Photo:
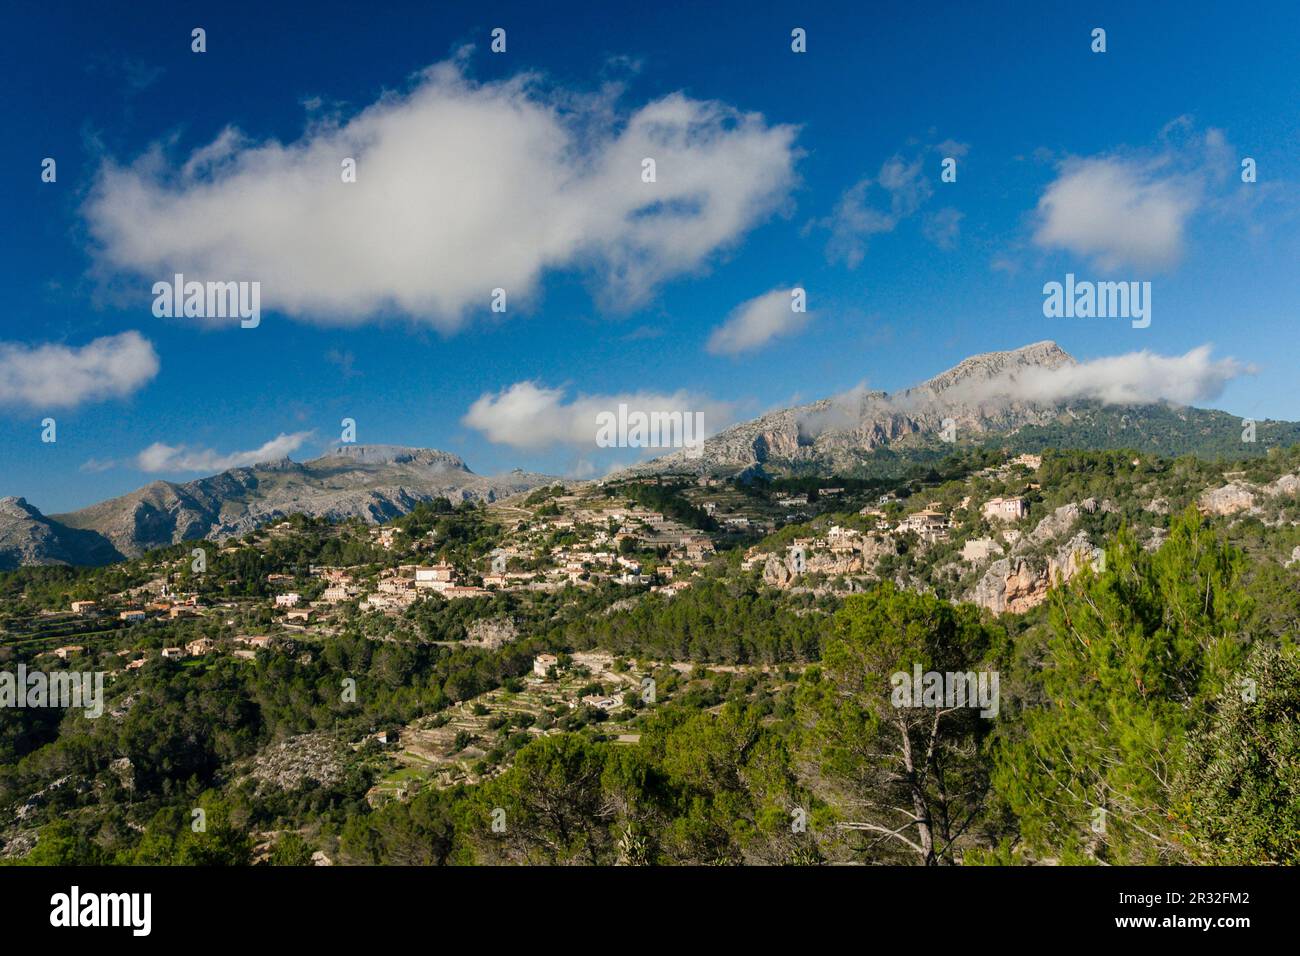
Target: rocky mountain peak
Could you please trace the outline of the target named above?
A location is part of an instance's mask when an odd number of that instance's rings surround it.
[[[1013,376],[1018,372],[1032,368],[1053,369],[1076,364],[1075,359],[1052,341],[1040,341],[1017,349],[984,353],[966,358],[951,368],[907,391],[912,392],[925,390],[937,395],[962,384],[978,381],[986,381],[1004,376]]]
[[[978,354],[913,387],[892,393],[857,389],[806,405],[770,412],[757,419],[729,427],[706,441],[704,455],[689,460],[681,451],[633,468],[634,472],[684,469],[698,472],[772,464],[804,469],[849,470],[877,449],[901,441],[925,441],[927,436],[938,436],[945,420],[951,419],[964,435],[1013,430],[1025,425],[1041,425],[1053,420],[1061,411],[1060,403],[1035,401],[1021,397],[1016,378],[1025,373],[1057,369],[1075,364],[1075,360],[1053,341],[1040,341],[1017,349]]]
[[[407,464],[433,466],[469,471],[463,459],[453,454],[437,450],[396,445],[375,444],[369,445],[345,444],[336,447],[313,462],[334,462],[344,459],[370,464]]]
[[[17,496],[0,497],[0,514],[16,517],[22,516],[27,517],[39,515],[39,511],[29,504],[25,498]]]

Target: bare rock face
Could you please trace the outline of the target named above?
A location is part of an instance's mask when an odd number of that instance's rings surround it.
[[[1066,582],[1085,566],[1090,566],[1099,571],[1104,561],[1104,550],[1093,546],[1086,533],[1081,531],[1063,545],[1049,561],[1049,577],[1052,582]]]
[[[135,787],[135,769],[131,760],[125,756],[112,761],[109,765],[109,769],[118,782],[125,790],[134,791]]]
[[[763,581],[771,586],[783,589],[789,587],[794,581],[795,573],[778,554],[769,554],[765,563],[763,573]]]
[[[1282,496],[1295,496],[1300,490],[1300,476],[1292,474],[1282,476],[1263,488],[1264,493],[1271,497]]]
[[[343,754],[339,744],[330,734],[317,732],[292,737],[264,749],[254,758],[251,774],[258,783],[258,792],[262,793],[274,790],[293,791],[309,781],[322,787],[329,787],[341,781],[344,775]]]
[[[1227,516],[1248,512],[1258,513],[1260,498],[1294,497],[1300,490],[1300,476],[1289,473],[1268,484],[1261,486],[1242,481],[1233,481],[1221,487],[1203,491],[1198,499],[1198,507],[1204,514]]]
[[[868,570],[872,569],[879,560],[887,556],[895,556],[897,552],[897,543],[892,537],[883,535],[866,535],[863,540],[862,553],[864,565]]]
[[[1050,581],[1047,572],[1031,569],[1026,561],[1018,558],[1015,569],[1004,580],[1003,602],[1005,611],[1011,613],[1022,613],[1040,604],[1046,599]]]
[[[994,562],[976,584],[969,597],[973,602],[999,615],[1005,613],[1021,613],[1044,601],[1050,583],[1045,569],[1034,570],[1024,558],[1004,558]]]
[[[1061,546],[1046,562],[1046,566],[1036,567],[1023,557],[1014,555],[992,563],[966,598],[996,614],[1009,613],[1022,613],[1044,602],[1051,587],[1068,581],[1084,567],[1089,566],[1099,570],[1105,553],[1092,545],[1086,533],[1081,531]],[[1077,516],[1077,506],[1069,505],[1057,510],[1055,515],[1044,518],[1043,522],[1055,521],[1058,526],[1070,513],[1071,508]]]
[[[778,554],[770,554],[764,563],[763,579],[768,585],[783,589],[793,586],[801,574],[821,573],[828,576],[845,575],[857,575],[873,572],[880,558],[897,553],[897,545],[891,537],[878,535],[865,535],[859,548],[853,550],[831,551],[820,549],[807,549],[801,570],[792,552],[787,552],[784,557]]]
[[[497,648],[518,638],[518,632],[515,622],[508,618],[474,621],[467,627],[467,637],[469,641],[493,649]]]
[[[1044,517],[1025,539],[1029,545],[1036,545],[1044,543],[1058,537],[1068,531],[1077,521],[1082,510],[1079,504],[1070,503],[1056,509],[1052,514]]]
[[[35,829],[19,830],[12,835],[0,835],[0,858],[19,858],[25,856],[33,850],[37,844],[39,831]]]
[[[1248,485],[1235,482],[1231,482],[1219,488],[1208,490],[1202,493],[1199,499],[1199,506],[1203,512],[1214,515],[1225,516],[1249,510],[1255,506],[1255,495]]]

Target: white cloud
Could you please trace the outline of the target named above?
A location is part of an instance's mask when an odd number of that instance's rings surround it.
[[[791,335],[803,329],[812,317],[812,313],[792,311],[791,289],[777,289],[744,302],[733,310],[725,321],[711,333],[706,349],[713,354],[733,355],[759,348],[778,336]]]
[[[509,306],[528,305],[547,269],[580,269],[591,272],[601,302],[622,306],[641,304],[664,280],[696,270],[785,202],[795,180],[795,129],[722,104],[671,94],[631,111],[619,110],[611,91],[584,98],[546,87],[535,74],[482,83],[468,79],[456,63],[446,62],[420,73],[407,93],[386,95],[348,120],[314,119],[298,141],[253,143],[231,128],[178,164],[167,159],[160,145],[128,167],[105,162],[85,209],[101,266],[164,279],[176,270],[199,280],[256,280],[262,283],[263,306],[312,320],[352,324],[378,314],[402,314],[449,330],[474,309],[486,313],[494,287],[507,289]],[[351,157],[357,162],[357,182],[341,183],[341,160]],[[642,183],[642,159],[655,159],[657,183]]]
[[[630,411],[669,413],[702,413],[705,435],[712,435],[731,422],[732,406],[683,391],[667,394],[640,391],[614,395],[578,395],[569,401],[563,388],[548,388],[529,381],[512,384],[495,394],[485,394],[475,401],[462,419],[463,424],[480,432],[491,442],[527,450],[538,450],[559,445],[597,449],[598,415],[605,412],[617,414],[619,405],[624,403]]]
[[[118,467],[118,461],[111,459],[100,459],[92,457],[83,463],[78,469],[84,473],[98,473],[110,470]]]
[[[831,231],[825,252],[830,262],[842,261],[852,270],[865,259],[868,242],[872,236],[892,232],[906,219],[916,214],[935,193],[930,175],[939,173],[939,161],[933,158],[936,153],[942,158],[962,158],[969,152],[969,144],[949,139],[934,144],[912,147],[895,155],[885,162],[876,176],[863,178],[843,194],[830,216],[810,224]],[[958,238],[961,213],[954,209],[946,208],[929,217],[923,228],[924,238],[945,249],[953,248]]]
[[[152,344],[137,332],[129,331],[117,335],[98,338],[81,347],[54,344],[30,345],[0,342],[0,404],[19,404],[42,408],[70,408],[90,401],[127,396],[158,375],[160,363]]]
[[[864,380],[851,388],[815,405],[812,409],[805,411],[798,421],[800,431],[813,439],[825,432],[845,430],[859,426],[866,416],[866,410],[870,404],[882,402],[882,393],[871,391]]]
[[[1216,399],[1231,380],[1255,370],[1233,358],[1212,359],[1210,345],[1202,345],[1180,356],[1160,356],[1146,350],[1066,365],[1055,368],[1031,367],[988,380],[954,386],[945,393],[945,398],[955,401],[976,402],[1003,400],[1051,403],[1075,400],[1095,400],[1110,404],[1149,404],[1164,400],[1182,405]]]
[[[947,139],[934,145],[934,150],[940,155],[945,158],[951,157],[956,158],[964,157],[969,151],[969,144],[951,139]]]
[[[1201,201],[1198,180],[1173,171],[1163,163],[1103,157],[1067,160],[1062,166],[1059,177],[1047,187],[1037,206],[1039,221],[1033,240],[1044,248],[1062,248],[1094,260],[1100,268],[1112,270],[1126,265],[1145,268],[1168,268],[1181,258],[1187,221]]]
[[[136,466],[144,471],[154,473],[183,472],[200,472],[212,474],[231,469],[280,459],[297,450],[313,434],[309,431],[290,434],[281,434],[254,450],[221,454],[212,450],[183,445],[170,446],[160,442],[152,444],[137,455]]]
[[[952,207],[945,207],[928,216],[923,227],[923,233],[928,240],[940,249],[949,250],[955,247],[960,234],[960,224],[965,214]]]
[[[878,176],[862,179],[842,195],[830,217],[817,223],[832,232],[825,251],[831,262],[842,261],[850,268],[856,268],[865,258],[867,242],[872,235],[892,232],[902,220],[914,214],[933,193],[933,187],[923,173],[923,157],[908,161],[897,155],[883,163]],[[879,208],[871,203],[873,189],[882,190],[887,198],[887,208]]]

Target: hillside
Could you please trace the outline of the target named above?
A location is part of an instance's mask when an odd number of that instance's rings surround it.
[[[335,519],[358,517],[375,524],[409,512],[419,503],[437,498],[490,501],[531,488],[551,479],[518,471],[490,478],[473,473],[458,456],[435,450],[386,446],[343,446],[329,454],[300,464],[286,458],[183,483],[156,481],[133,492],[68,514],[52,516],[58,526],[97,535],[101,548],[55,559],[34,547],[23,563],[51,560],[98,564],[88,558],[102,554],[103,543],[125,556],[137,556],[150,548],[201,538],[220,539],[243,534],[268,521],[296,513]]]

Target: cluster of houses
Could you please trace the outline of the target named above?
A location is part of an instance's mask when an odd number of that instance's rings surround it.
[[[182,646],[163,647],[157,653],[158,658],[165,660],[178,660],[190,657],[199,657],[218,652],[227,647],[224,643],[208,637],[200,637]],[[231,643],[241,646],[230,650],[231,656],[244,659],[254,659],[257,651],[271,646],[272,638],[267,635],[240,635],[231,639]],[[117,656],[130,659],[124,666],[125,670],[132,671],[141,669],[150,658],[148,653],[130,649],[116,651]],[[86,645],[64,645],[49,652],[60,660],[66,661],[87,652]]]
[[[310,574],[327,584],[319,600],[309,608],[299,591],[285,591],[274,596],[274,608],[283,614],[283,622],[311,622],[313,610],[361,597],[359,607],[364,611],[400,612],[432,593],[449,600],[490,596],[493,591],[520,588],[543,588],[606,580],[623,585],[651,585],[654,591],[672,595],[690,586],[689,581],[673,581],[673,567],[666,563],[655,576],[644,573],[640,560],[620,552],[623,541],[631,539],[640,547],[667,550],[669,560],[698,566],[714,554],[713,540],[701,530],[683,528],[657,512],[635,508],[605,512],[582,508],[544,518],[533,535],[517,534],[512,546],[494,551],[490,570],[482,574],[482,586],[462,582],[455,566],[444,562],[432,564],[406,564],[384,570],[370,586],[358,581],[350,569],[311,566]],[[510,559],[534,559],[542,542],[554,531],[568,532],[577,529],[582,541],[548,545],[543,567],[533,570],[509,570]],[[268,574],[268,583],[293,583],[292,575]],[[387,548],[393,539],[377,529],[372,534]]]
[[[200,605],[197,595],[179,595],[171,592],[168,586],[163,584],[160,599],[116,611],[116,616],[119,620],[128,624],[141,622],[153,618],[165,618],[172,620],[187,616],[197,616],[200,612]],[[95,600],[78,600],[70,603],[70,612],[81,617],[95,617],[112,612]]]
[[[589,706],[599,710],[609,712],[623,706],[626,697],[623,692],[612,694],[599,694],[587,695],[569,703],[570,709],[575,709],[579,706]],[[535,655],[533,663],[533,680],[538,683],[551,679],[552,672],[559,670],[559,660],[557,655],[546,653]]]
[[[447,599],[458,599],[487,596],[491,593],[486,588],[463,584],[458,581],[455,567],[445,562],[431,565],[404,565],[382,572],[376,584],[376,590],[365,597],[360,606],[364,610],[399,611],[408,607],[427,593],[435,593]]]

